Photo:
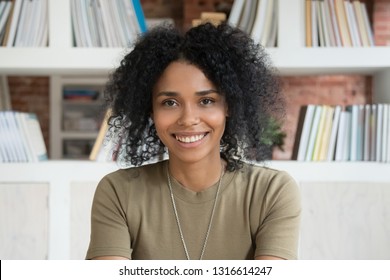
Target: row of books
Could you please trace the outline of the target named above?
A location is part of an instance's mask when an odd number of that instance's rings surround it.
[[[87,87],[86,88],[82,87],[67,87],[63,89],[63,99],[66,100],[84,100],[89,101],[96,100],[98,99],[100,94],[100,90],[98,89]]]
[[[7,162],[36,162],[48,159],[47,152],[41,128],[38,120],[36,114],[32,113],[19,112],[15,111],[0,111],[0,162],[6,163]]]
[[[47,46],[48,38],[48,0],[0,0],[0,45],[8,47],[38,47]]]
[[[235,0],[228,18],[228,23],[239,28],[249,34],[250,34],[254,41],[266,47],[274,47],[276,46],[278,19],[278,0],[254,0],[250,1],[240,0]]]
[[[309,105],[301,107],[294,147],[292,159],[300,161],[365,161],[390,162],[390,104],[367,104],[365,105],[331,106],[323,105]]]
[[[375,46],[373,32],[369,20],[366,4],[357,0],[305,0],[306,8],[305,12],[306,24],[306,47],[368,47]]]
[[[146,23],[140,2],[139,0],[72,0],[71,3],[71,12],[73,31],[75,43],[76,47],[128,47],[137,37],[141,33],[146,31]]]

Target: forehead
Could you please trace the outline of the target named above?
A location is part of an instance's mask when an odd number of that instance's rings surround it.
[[[162,90],[173,90],[183,88],[191,88],[195,89],[202,88],[215,88],[214,84],[208,79],[200,68],[194,65],[184,61],[174,61],[168,65],[160,77],[157,81],[154,88],[154,92]]]

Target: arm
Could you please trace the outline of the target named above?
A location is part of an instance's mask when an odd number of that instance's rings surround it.
[[[267,192],[264,199],[261,203],[263,213],[257,233],[256,238],[256,246],[255,259],[269,260],[272,259],[297,259],[300,219],[301,208],[299,188],[294,179],[284,172],[280,172],[268,182]]]
[[[117,175],[115,177],[111,176],[103,178],[96,190],[92,206],[91,221],[91,236],[90,243],[86,258],[89,259],[131,259],[131,247],[129,231],[127,224],[126,211],[126,201],[127,193],[120,187],[122,178]]]

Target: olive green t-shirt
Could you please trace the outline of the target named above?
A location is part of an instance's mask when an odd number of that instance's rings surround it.
[[[288,259],[297,259],[300,214],[301,210],[299,190],[296,183],[286,172],[274,170],[269,168],[250,165],[245,163],[242,169],[224,174],[209,237],[203,259],[237,260],[252,259],[260,255],[270,255]],[[91,239],[86,258],[89,259],[100,256],[122,256],[130,259],[149,260],[163,260],[186,259],[174,212],[167,180],[167,161],[139,167],[119,170],[105,176],[98,185],[92,206]],[[190,191],[182,186],[179,182],[172,178],[172,186],[179,218],[185,242],[191,259],[199,259],[209,223],[218,183],[201,192]]]

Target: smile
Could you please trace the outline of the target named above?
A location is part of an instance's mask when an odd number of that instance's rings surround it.
[[[193,143],[199,141],[204,138],[206,134],[199,134],[201,135],[185,136],[181,136],[175,135],[176,140],[180,141],[178,142],[189,143]]]

